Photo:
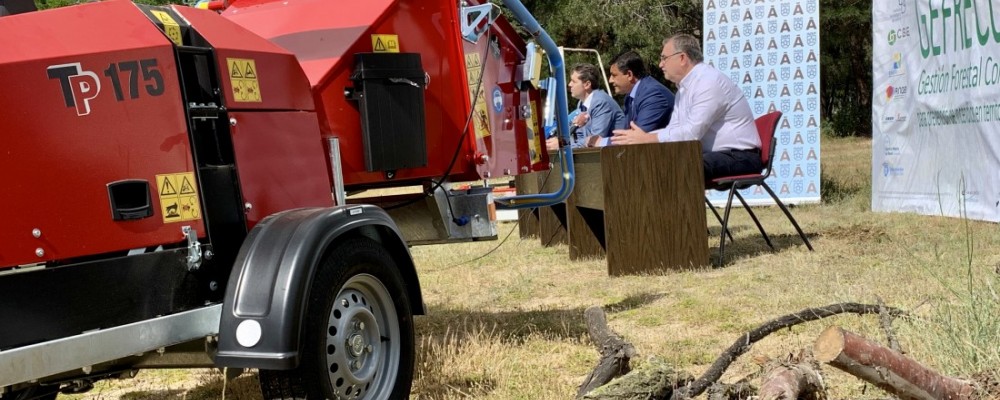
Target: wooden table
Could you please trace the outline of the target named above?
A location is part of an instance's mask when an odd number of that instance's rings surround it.
[[[544,246],[565,240],[569,247],[569,257],[573,260],[606,256],[609,276],[653,273],[704,266],[709,264],[704,196],[704,185],[700,142],[685,142],[607,147],[598,149],[579,149],[574,151],[576,184],[573,192],[565,204],[538,209],[538,235]],[[557,164],[554,171],[537,173],[538,190],[545,193],[557,190],[561,183]],[[550,153],[550,159],[557,160],[555,153]]]

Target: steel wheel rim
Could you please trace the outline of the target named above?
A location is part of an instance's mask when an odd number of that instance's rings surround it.
[[[388,397],[396,380],[400,364],[400,327],[392,297],[381,281],[369,274],[358,274],[348,280],[334,299],[334,303],[328,318],[326,348],[326,362],[331,386],[335,395],[361,399],[383,399]]]

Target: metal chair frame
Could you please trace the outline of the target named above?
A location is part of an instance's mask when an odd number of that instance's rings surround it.
[[[769,247],[774,250],[773,244],[756,216],[739,191],[746,188],[756,185],[762,186],[780,208],[792,224],[809,250],[814,251],[813,247],[795,219],[787,208],[765,181],[771,174],[773,167],[773,161],[777,143],[773,138],[782,115],[781,111],[775,111],[756,118],[755,122],[761,141],[761,156],[764,169],[761,173],[716,178],[706,182],[707,188],[720,191],[729,191],[728,198],[723,216],[721,216],[706,196],[706,202],[722,226],[722,231],[720,235],[719,258],[719,267],[724,263],[724,253],[727,234],[732,242],[733,238],[728,229],[728,222],[734,195],[738,198],[744,208],[749,214]]]

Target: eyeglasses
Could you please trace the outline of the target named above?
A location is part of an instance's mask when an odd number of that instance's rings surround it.
[[[662,55],[659,56],[659,60],[662,62],[666,61],[672,57],[677,55],[679,54],[683,54],[683,52],[682,51],[678,51],[674,53],[666,56]]]

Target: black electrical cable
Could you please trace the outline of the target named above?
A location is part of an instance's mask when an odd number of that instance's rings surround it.
[[[473,262],[488,256],[504,245],[515,229],[519,226],[520,218],[519,218],[510,231],[500,243],[492,249],[482,255],[472,259],[458,263],[444,269],[446,270],[450,269]],[[551,175],[552,170],[550,169],[547,173],[540,186],[544,187],[544,186]],[[549,239],[545,245],[547,248],[555,236],[554,234],[553,237]],[[537,207],[528,210],[535,211]]]
[[[519,223],[519,219],[511,229],[502,241],[496,246],[492,249],[482,255],[477,257],[460,263],[453,266],[455,267],[473,262],[484,258],[488,256],[500,248],[509,238],[513,232],[513,231],[517,229]]]

